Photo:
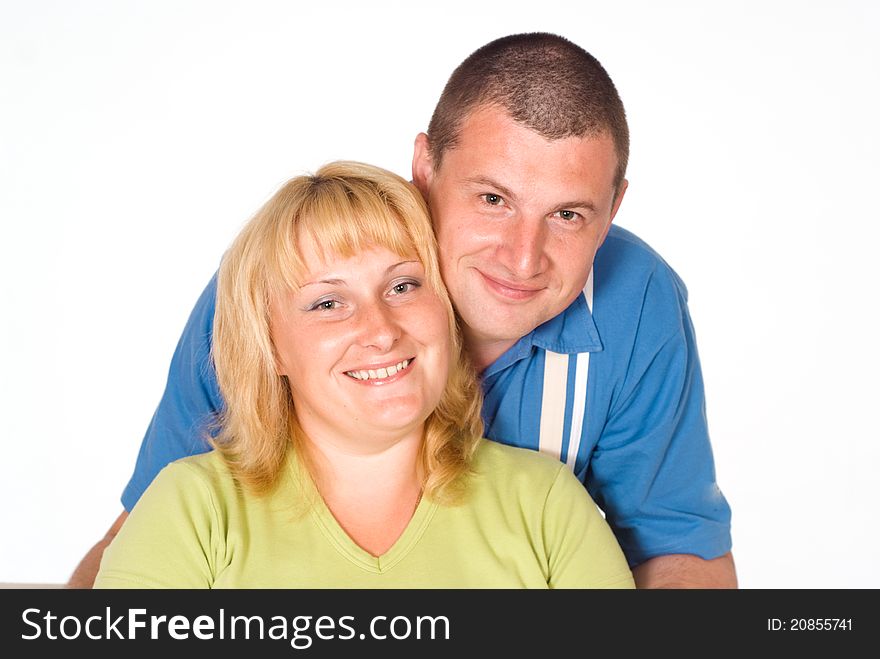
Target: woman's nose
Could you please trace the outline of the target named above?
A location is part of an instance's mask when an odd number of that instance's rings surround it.
[[[380,302],[361,307],[360,313],[360,342],[366,347],[372,347],[384,352],[388,352],[399,339],[402,333],[393,309]]]

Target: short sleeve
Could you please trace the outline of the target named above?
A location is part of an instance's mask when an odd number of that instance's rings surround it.
[[[549,586],[556,589],[573,588],[603,588],[612,589],[635,588],[634,580],[623,553],[613,533],[595,504],[576,477],[566,467],[561,466],[546,499],[543,517],[543,537],[549,565]]]
[[[677,553],[694,554],[709,560],[730,551],[730,509],[717,484],[706,416],[704,387],[693,328],[688,311],[684,286],[671,270],[658,268],[647,285],[636,341],[628,362],[626,377],[615,400],[591,460],[587,481],[589,490],[604,511],[632,566],[656,556]]]
[[[215,558],[219,549],[217,513],[210,487],[194,468],[182,463],[175,463],[164,468],[147,489],[131,512],[117,535],[104,552],[94,587],[110,589],[135,588],[209,588],[213,582],[217,567]]]

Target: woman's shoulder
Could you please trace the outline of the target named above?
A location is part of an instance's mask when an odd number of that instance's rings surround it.
[[[229,475],[230,471],[226,463],[219,452],[215,450],[209,450],[207,452],[188,456],[178,459],[168,464],[164,469],[181,474],[187,473],[194,475],[210,476],[221,475]]]
[[[259,493],[248,487],[239,479],[222,453],[216,450],[212,450],[205,453],[184,457],[168,464],[160,472],[150,488],[158,487],[164,492],[199,492],[216,506],[234,506],[239,507],[270,506],[279,496],[286,500],[284,488],[297,487],[296,491],[302,493],[294,475],[297,463],[292,451],[288,453],[280,469],[276,486],[263,493]]]
[[[164,467],[160,472],[156,480],[167,484],[165,488],[172,484],[177,487],[189,487],[197,484],[210,490],[221,490],[230,487],[234,487],[234,479],[228,466],[218,451],[212,450],[204,453],[188,456],[175,460]]]
[[[479,478],[492,482],[503,483],[505,487],[540,488],[550,488],[566,467],[557,458],[529,449],[514,447],[483,438],[478,446],[474,462],[475,470]]]

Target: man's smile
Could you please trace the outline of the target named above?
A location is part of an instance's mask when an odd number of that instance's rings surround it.
[[[489,290],[501,297],[514,302],[532,300],[547,287],[542,286],[537,286],[520,283],[511,282],[488,275],[484,272],[476,269]]]

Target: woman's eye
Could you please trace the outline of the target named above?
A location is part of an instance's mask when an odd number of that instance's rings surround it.
[[[410,292],[419,286],[418,282],[410,281],[406,281],[397,283],[392,286],[391,290],[394,295],[399,295],[404,294]]]
[[[499,195],[491,193],[481,195],[483,199],[487,204],[496,206],[503,204],[503,198]]]
[[[311,310],[331,310],[336,309],[339,303],[336,300],[330,299],[325,299],[317,302],[308,309]]]

